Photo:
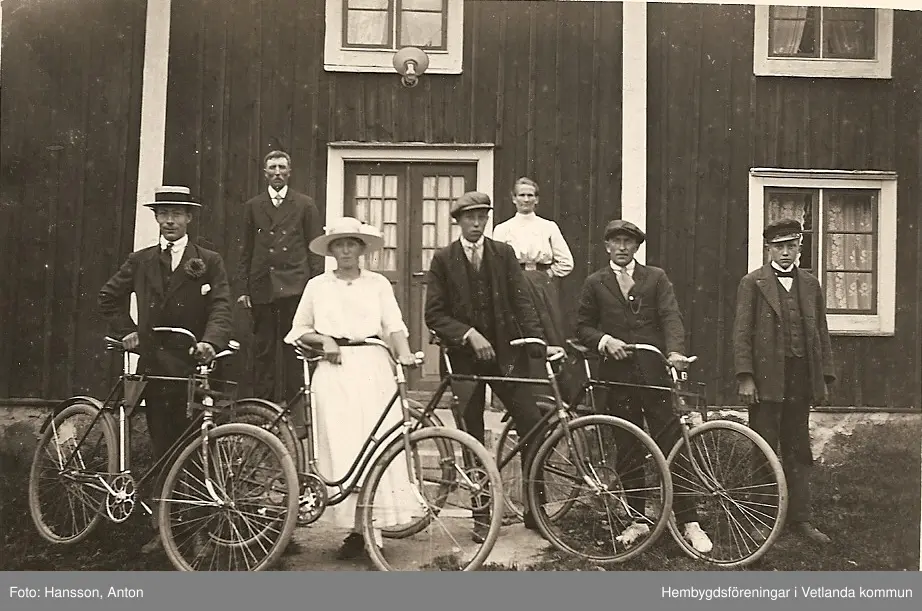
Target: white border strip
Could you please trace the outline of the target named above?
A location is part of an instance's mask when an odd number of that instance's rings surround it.
[[[632,222],[646,232],[647,208],[646,185],[647,165],[647,80],[647,6],[643,3],[624,3],[623,8],[622,113],[622,126],[621,217]],[[635,256],[639,262],[645,263],[645,244],[641,244]]]

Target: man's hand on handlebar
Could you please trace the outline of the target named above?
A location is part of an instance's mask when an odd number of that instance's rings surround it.
[[[566,350],[560,346],[554,346],[548,345],[546,349],[546,355],[549,360],[557,354],[565,354]]]
[[[672,352],[667,358],[668,364],[680,372],[688,369],[689,364],[693,362],[693,360],[686,356],[676,352]]]
[[[140,343],[139,336],[138,332],[132,332],[125,336],[122,340],[122,345],[126,351],[135,351],[138,347]]]
[[[190,349],[189,353],[200,363],[208,363],[215,359],[216,353],[214,347],[210,344],[206,342],[199,342]]]
[[[468,337],[468,342],[475,353],[476,359],[484,361],[491,361],[495,359],[495,352],[489,341],[478,331],[474,328]]]
[[[612,357],[616,360],[622,360],[628,358],[629,354],[627,348],[627,344],[621,340],[612,337],[608,337],[602,347],[603,355]]]

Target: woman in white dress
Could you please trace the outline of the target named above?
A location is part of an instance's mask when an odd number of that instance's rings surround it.
[[[313,278],[307,283],[285,342],[294,345],[322,346],[323,358],[310,378],[314,401],[314,425],[317,437],[316,456],[319,471],[328,479],[339,479],[346,474],[396,389],[393,366],[382,348],[374,346],[339,346],[345,340],[360,340],[375,336],[391,343],[401,364],[415,367],[416,361],[408,346],[408,333],[389,281],[385,276],[360,268],[359,261],[361,256],[382,247],[383,241],[378,230],[351,217],[343,217],[330,224],[325,235],[314,238],[309,247],[313,253],[336,258],[337,268]],[[352,529],[339,552],[341,559],[360,557],[364,552],[364,542],[356,513],[357,490],[342,502],[326,509],[321,519],[340,527]],[[410,511],[415,499],[404,469],[387,469],[388,486],[382,486],[376,496],[376,504],[389,487],[393,503],[387,504]],[[400,409],[392,408],[378,432],[383,432],[402,419]],[[396,511],[378,527],[406,522],[410,516]],[[381,548],[380,529],[375,529],[375,543]]]
[[[548,342],[552,345],[562,346],[565,339],[557,285],[560,278],[567,276],[573,269],[573,256],[556,222],[538,216],[535,211],[539,201],[538,186],[531,178],[523,177],[515,181],[512,191],[512,196],[517,212],[512,218],[496,226],[492,238],[496,241],[503,242],[512,246],[529,282],[533,300]]]

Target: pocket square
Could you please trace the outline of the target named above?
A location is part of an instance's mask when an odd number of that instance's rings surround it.
[[[201,287],[201,293],[203,296],[208,294],[210,292],[211,288],[210,284],[205,283]]]

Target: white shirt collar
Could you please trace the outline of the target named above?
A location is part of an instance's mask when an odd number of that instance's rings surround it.
[[[636,266],[636,260],[632,259],[628,265],[623,268],[627,273],[628,275],[633,276]],[[613,271],[618,272],[623,269],[610,260],[609,263],[610,266]]]
[[[188,243],[189,239],[188,234],[185,234],[183,237],[173,242],[173,248],[172,252],[175,253],[184,251]],[[159,242],[161,250],[166,248],[168,242],[161,234]]]
[[[793,264],[786,269],[782,267],[774,261],[771,261],[771,266],[775,269],[786,273],[792,271],[795,266],[794,264]]]
[[[533,220],[538,218],[535,212],[528,213],[524,213],[516,212],[515,217],[520,220],[527,221]]]
[[[277,191],[271,186],[268,187],[268,192],[271,199],[276,199],[274,198],[280,197],[284,200],[287,195],[288,189],[288,185],[285,185],[281,190]]]
[[[460,239],[462,246],[468,249],[476,247],[481,248],[484,243],[484,235],[481,235],[477,242],[470,242],[462,236]]]

